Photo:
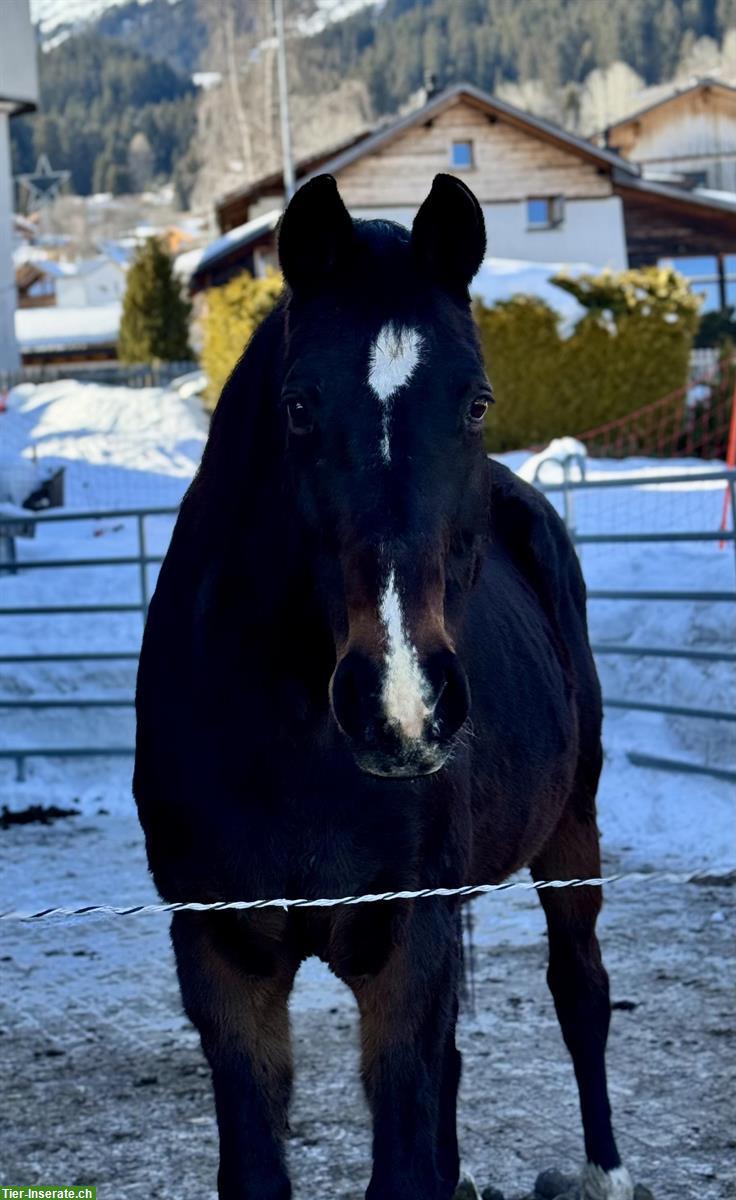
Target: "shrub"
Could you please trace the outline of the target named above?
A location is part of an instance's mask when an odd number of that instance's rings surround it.
[[[256,328],[272,309],[281,291],[282,283],[281,276],[274,271],[269,271],[264,278],[255,278],[246,272],[237,276],[224,285],[209,289],[206,294],[205,311],[201,321],[202,339],[201,364],[208,381],[206,397],[210,407],[214,408],[224,385]]]
[[[154,360],[181,361],[191,357],[188,334],[191,306],[182,294],[181,285],[173,272],[171,259],[156,238],[149,238],[137,252],[128,274],[124,298],[118,347],[118,355],[121,361],[131,363],[149,363]]]
[[[695,347],[700,348],[717,348],[725,344],[733,345],[736,340],[736,308],[732,306],[722,310],[712,311],[704,314],[701,318],[695,340]]]
[[[560,334],[560,318],[547,304],[537,298],[518,296],[489,308],[477,302],[475,308],[486,363],[498,403],[487,422],[487,447],[494,452],[543,443],[556,436],[578,433],[627,414],[687,384],[689,355],[698,321],[699,298],[691,294],[684,279],[672,271],[652,267],[571,279],[556,277],[554,283],[574,295],[586,310],[567,339]]]

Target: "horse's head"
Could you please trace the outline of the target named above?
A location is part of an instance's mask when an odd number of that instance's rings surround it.
[[[487,473],[481,426],[491,395],[470,310],[467,288],[485,253],[483,214],[474,196],[457,178],[439,174],[410,231],[386,221],[352,221],[330,176],[314,178],[297,192],[282,220],[278,247],[289,290],[285,379],[282,396],[288,430],[288,455],[302,537],[309,551],[335,640],[337,663],[329,688],[333,714],[362,770],[392,778],[427,774],[442,767],[469,712],[470,698],[466,674],[456,652],[465,603],[480,564],[488,525]]]

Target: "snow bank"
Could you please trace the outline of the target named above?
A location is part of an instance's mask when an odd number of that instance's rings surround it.
[[[3,458],[66,467],[66,504],[73,508],[177,505],[199,461],[207,434],[207,420],[197,399],[162,388],[131,389],[66,380],[40,385],[23,385],[10,392],[7,411],[0,414],[0,442]]]
[[[553,276],[563,273],[573,276],[586,273],[595,273],[597,269],[585,263],[548,263],[490,257],[485,259],[471,286],[471,293],[489,306],[517,295],[533,296],[545,302],[562,317],[562,333],[571,333],[575,325],[586,311],[574,296],[550,282]]]
[[[554,438],[543,450],[531,456],[518,468],[517,472],[521,478],[530,483],[552,484],[562,482],[565,475],[564,463],[572,458],[567,470],[567,479],[580,479],[587,457],[587,450],[583,443],[572,437]]]
[[[17,309],[15,315],[15,327],[17,339],[22,351],[33,351],[80,348],[96,345],[116,345],[118,338],[122,309],[120,301],[109,304],[80,307],[46,307]]]

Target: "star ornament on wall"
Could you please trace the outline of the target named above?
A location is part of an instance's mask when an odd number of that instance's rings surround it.
[[[17,182],[29,192],[30,205],[49,205],[55,200],[64,184],[69,180],[70,174],[69,170],[57,171],[53,170],[47,155],[43,153],[39,158],[34,172],[17,176]]]

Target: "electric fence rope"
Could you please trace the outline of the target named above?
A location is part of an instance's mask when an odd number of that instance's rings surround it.
[[[244,911],[273,908],[282,910],[347,906],[402,900],[417,900],[435,897],[467,897],[515,891],[529,892],[572,887],[599,887],[623,883],[668,883],[682,885],[690,883],[733,885],[736,881],[736,868],[682,872],[666,871],[616,873],[609,876],[560,880],[518,880],[492,884],[465,885],[452,888],[441,887],[327,898],[275,898],[244,901],[184,902],[168,902],[121,906],[98,904],[75,907],[56,906],[35,911],[11,910],[0,911],[0,920],[37,921],[44,919],[88,917],[94,915],[117,916],[133,916],[185,912],[199,912]]]

